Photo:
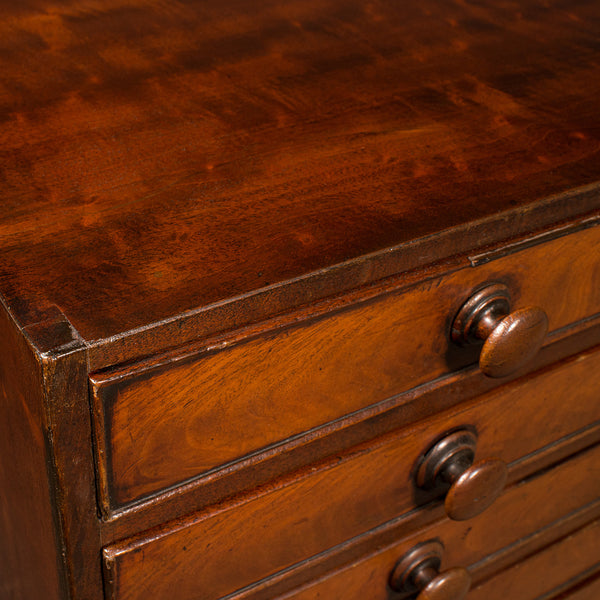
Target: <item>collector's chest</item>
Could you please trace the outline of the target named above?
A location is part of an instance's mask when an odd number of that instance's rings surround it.
[[[0,600],[336,600],[598,600],[600,586],[600,7],[591,2],[403,2],[343,0],[271,2],[34,0],[17,4],[0,0]]]

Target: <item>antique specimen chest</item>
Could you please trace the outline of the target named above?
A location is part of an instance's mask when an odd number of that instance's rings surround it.
[[[581,0],[408,0],[221,0],[0,0],[0,600],[336,600],[597,600],[600,596],[600,3]]]

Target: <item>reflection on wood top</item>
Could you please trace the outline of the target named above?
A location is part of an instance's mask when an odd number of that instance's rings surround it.
[[[537,200],[600,181],[600,4],[583,0],[450,2],[431,0],[404,2],[388,0],[195,1],[187,0],[0,0],[0,292],[23,326],[35,324],[59,308],[86,341],[99,340],[236,297],[231,313],[244,313],[244,295],[315,272],[322,281],[302,297],[282,291],[270,309],[268,295],[260,306],[268,313],[372,280],[395,269],[369,265],[351,271],[352,261],[368,255],[402,256],[403,244],[442,233],[511,210],[514,216],[485,237],[518,234],[536,227],[534,221],[516,217]],[[600,192],[594,187],[562,204],[554,220],[600,208]],[[428,246],[412,263],[429,263],[462,249],[460,239]],[[336,282],[325,285],[327,268],[346,263]]]

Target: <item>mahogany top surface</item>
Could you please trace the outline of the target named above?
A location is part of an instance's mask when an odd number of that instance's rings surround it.
[[[0,0],[0,293],[23,326],[36,324],[58,307],[86,341],[102,339],[268,287],[507,211],[600,180],[600,3],[582,0],[449,2],[438,0],[407,2],[375,0],[206,1],[174,0]],[[422,256],[423,263],[439,259],[447,247]],[[365,273],[345,285],[364,283],[373,275]]]

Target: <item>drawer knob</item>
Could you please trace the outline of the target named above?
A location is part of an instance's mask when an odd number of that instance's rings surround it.
[[[453,341],[461,345],[484,342],[480,355],[479,364],[481,371],[487,376],[497,378],[508,376],[526,364],[539,350],[548,331],[548,319],[546,313],[539,307],[529,307],[510,312],[510,295],[507,287],[501,284],[492,284],[482,289],[472,296],[461,308],[453,323],[451,335]]]
[[[441,485],[450,486],[445,497],[445,512],[450,519],[460,521],[475,517],[489,507],[501,493],[505,485],[508,473],[506,464],[499,459],[491,458],[474,463],[477,436],[472,431],[465,429],[449,434],[429,449],[419,466],[416,477],[417,486],[424,489],[434,489]]]
[[[463,568],[453,568],[440,573],[443,548],[442,544],[436,540],[431,540],[413,548],[398,562],[391,575],[389,582],[392,589],[407,596],[418,593],[417,600],[463,600],[469,591],[471,579],[467,570]]]

